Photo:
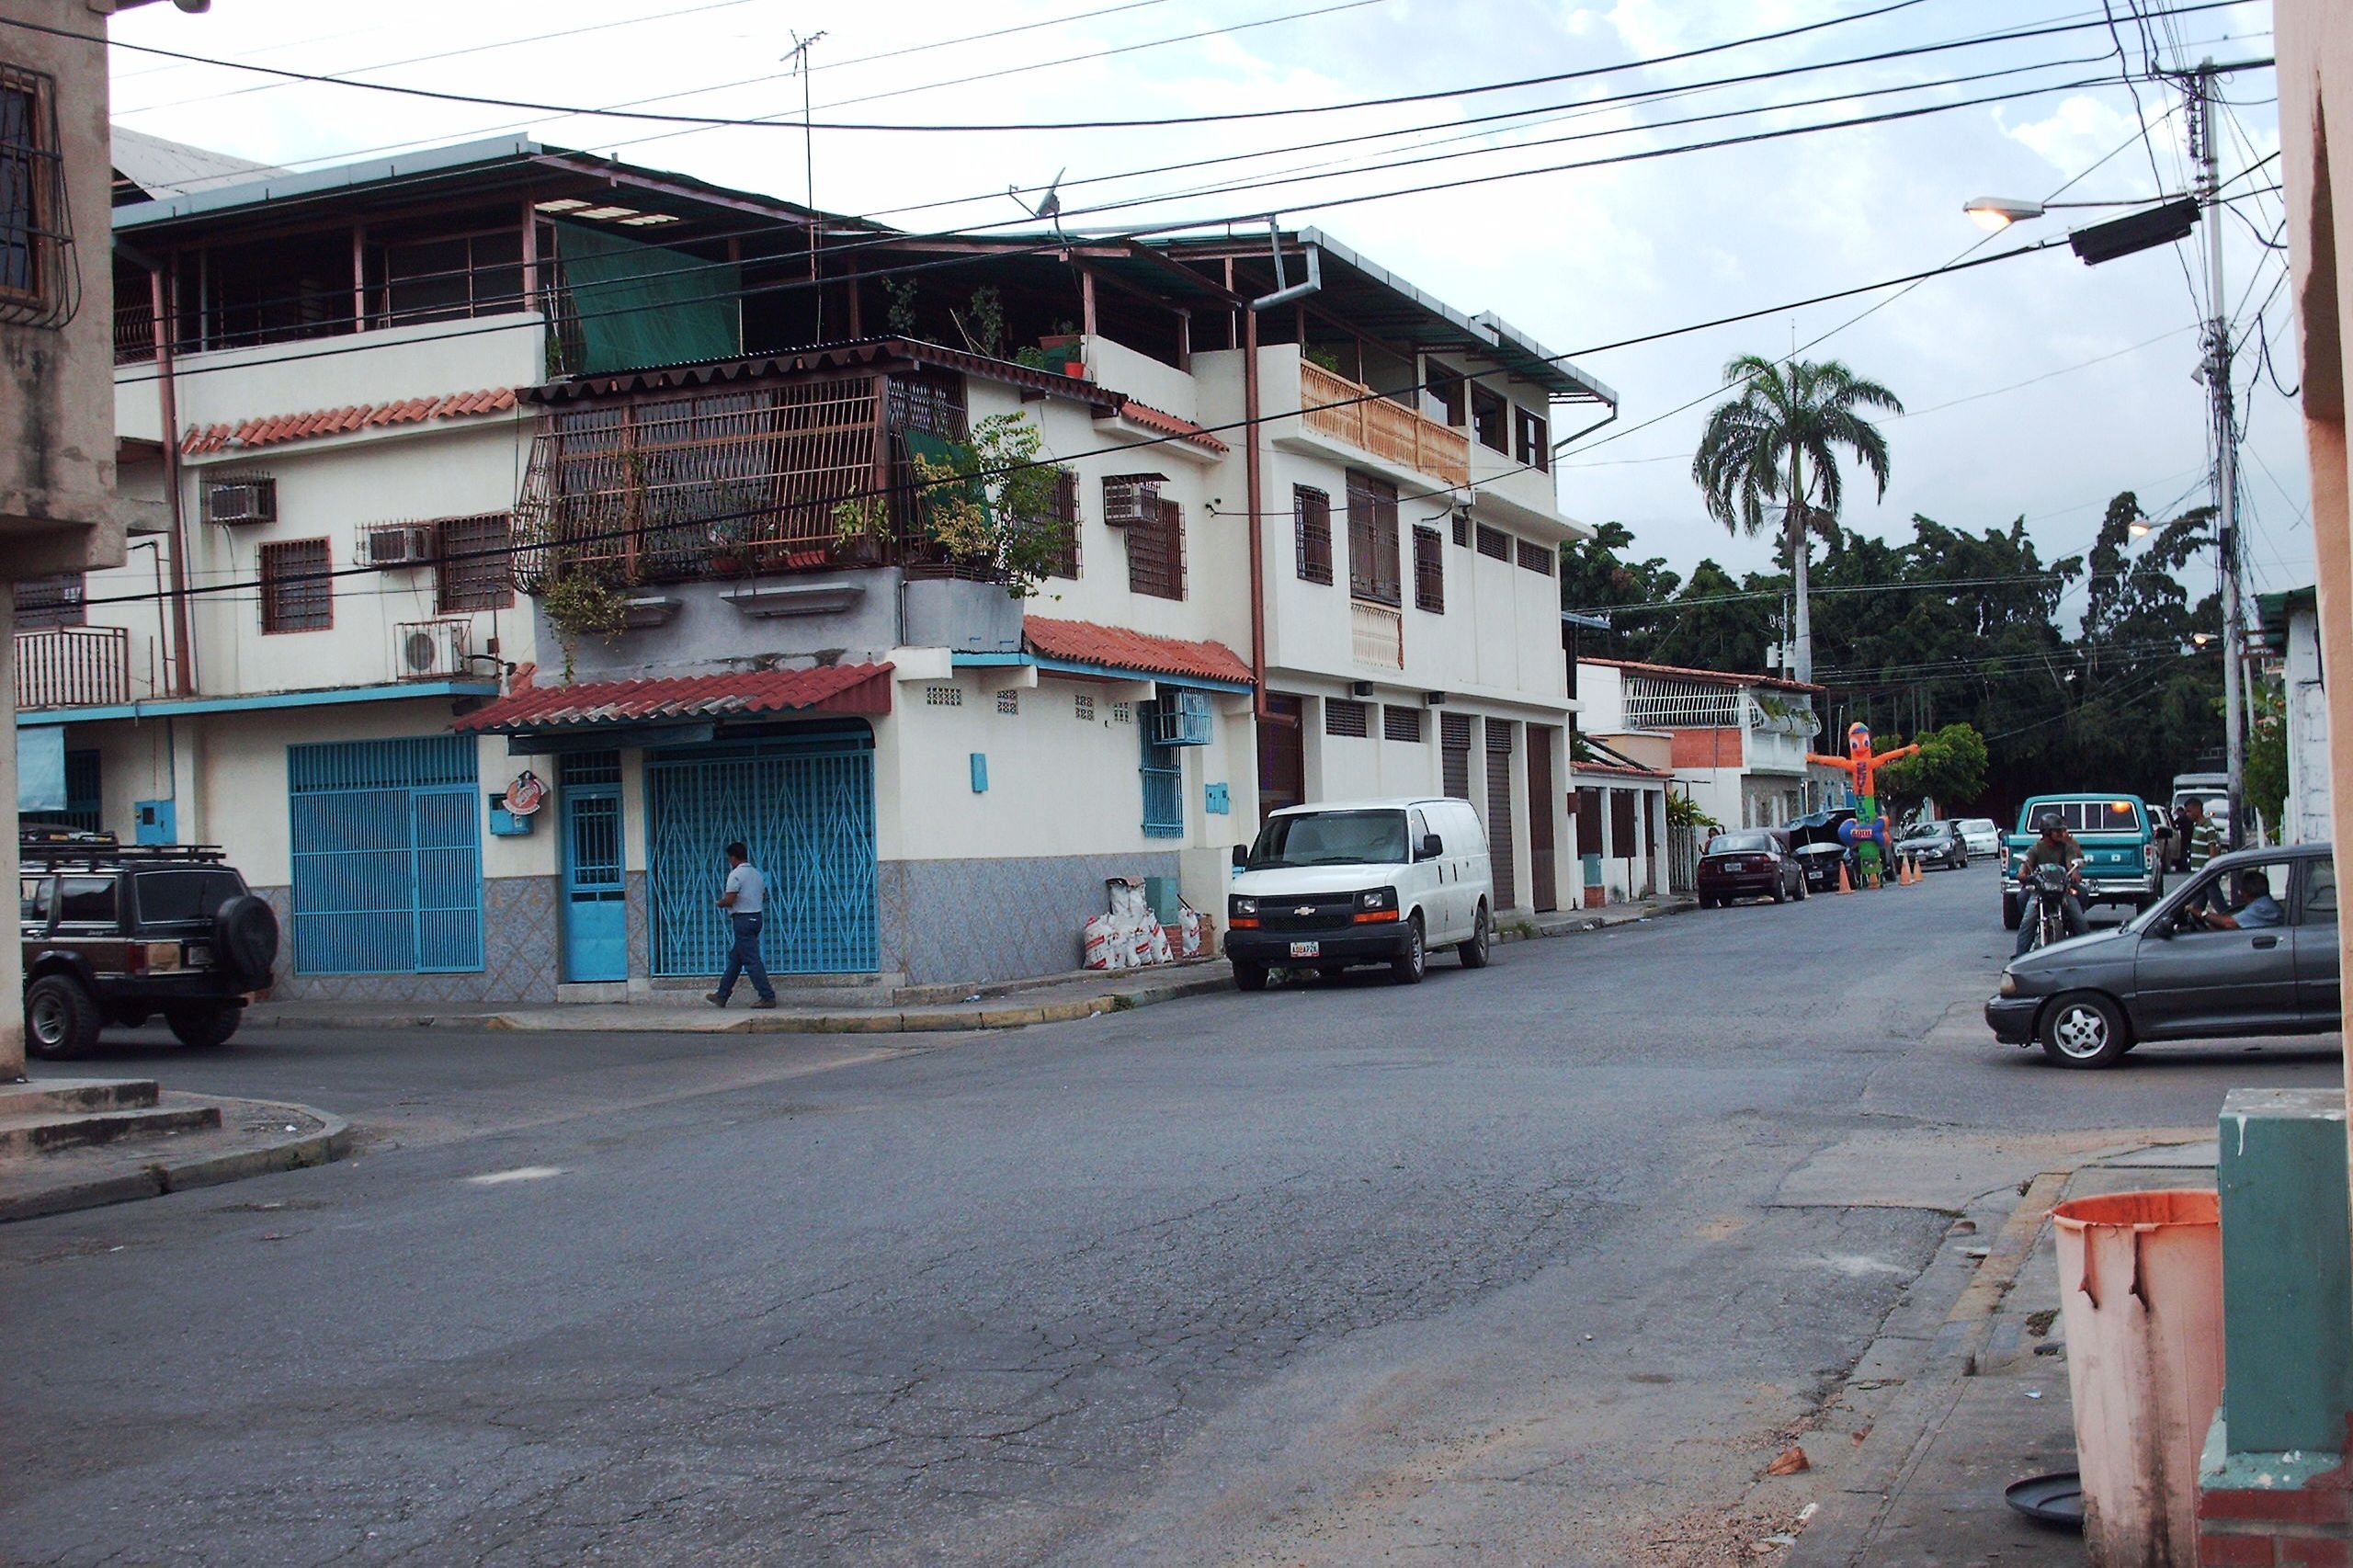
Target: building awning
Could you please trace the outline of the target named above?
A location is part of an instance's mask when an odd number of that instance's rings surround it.
[[[879,715],[891,711],[892,665],[884,663],[688,676],[525,687],[456,721],[452,727],[461,733],[524,734],[613,727],[709,722],[806,711]]]
[[[1222,642],[1163,637],[1090,622],[1029,616],[1025,620],[1024,632],[1027,648],[1041,658],[1141,675],[1249,686],[1253,682],[1248,664]]]

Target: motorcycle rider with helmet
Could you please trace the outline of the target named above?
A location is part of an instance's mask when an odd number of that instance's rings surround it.
[[[2040,837],[2027,852],[2019,873],[2022,904],[2015,957],[2026,953],[2037,935],[2040,895],[2033,888],[2033,873],[2040,865],[2057,865],[2066,869],[2069,887],[2063,899],[2062,916],[2067,937],[2081,935],[2088,928],[2084,910],[2077,895],[2083,886],[2077,869],[2085,857],[2079,845],[2065,829],[2060,814],[2046,811],[2035,820]]]

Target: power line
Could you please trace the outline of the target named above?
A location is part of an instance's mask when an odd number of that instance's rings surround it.
[[[1491,83],[1454,86],[1327,105],[1302,105],[1196,115],[1110,119],[1012,122],[935,123],[818,121],[811,130],[968,134],[1052,131],[1149,129],[1278,119],[1394,107],[1544,85],[1673,63],[1756,43],[1779,40],[1908,8],[1924,0],[1894,0],[1874,9],[1621,63]],[[772,119],[670,114],[546,103],[362,81],[329,74],[232,62],[146,45],[137,45],[19,19],[0,17],[0,24],[137,52],[271,75],[291,81],[571,118],[603,118],[714,127],[798,129],[790,122]],[[1874,59],[1900,59],[1945,50],[2061,35],[2099,26],[2097,22],[2075,22],[1993,33],[1961,43],[1917,46],[1885,51]],[[2241,0],[2196,0],[2163,13],[2180,17],[2229,7]]]

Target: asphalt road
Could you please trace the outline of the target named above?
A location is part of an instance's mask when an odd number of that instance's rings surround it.
[[[1693,915],[1504,949],[1484,973],[1438,966],[1418,990],[1368,981],[1196,1000],[1015,1033],[889,1041],[259,1029],[211,1057],[132,1041],[77,1071],[155,1074],[177,1087],[303,1100],[352,1116],[367,1133],[358,1157],[335,1166],[0,1229],[0,1323],[18,1373],[0,1387],[0,1560],[15,1564],[677,1563],[1010,1564],[1732,1563],[1755,1533],[1726,1517],[1784,1437],[1854,1362],[1964,1202],[2089,1147],[2208,1131],[2228,1087],[2337,1082],[2336,1039],[2143,1049],[2108,1074],[2070,1073],[1992,1041],[1973,1016],[2008,943],[1987,867],[1875,894]]]

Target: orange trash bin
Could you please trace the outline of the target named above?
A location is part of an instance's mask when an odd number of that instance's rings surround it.
[[[2089,1197],[2061,1203],[2053,1210],[2073,1415],[2084,1496],[2086,1541],[2092,1568],[2196,1568],[2197,1464],[2222,1390],[2223,1330],[2219,1199],[2212,1190],[2159,1190]]]

